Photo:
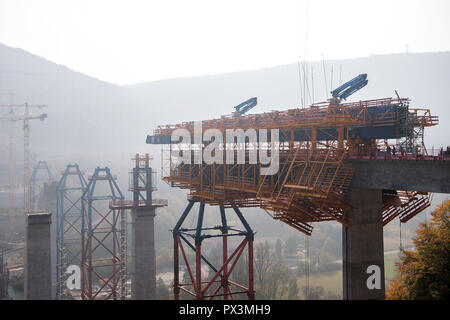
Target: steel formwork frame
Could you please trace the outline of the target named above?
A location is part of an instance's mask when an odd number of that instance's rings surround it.
[[[409,123],[416,127],[422,126],[426,127],[438,125],[438,116],[432,116],[429,109],[423,109],[409,108],[409,99],[403,98],[397,99],[385,98],[351,103],[335,104],[328,102],[314,104],[309,108],[293,109],[241,116],[226,115],[219,119],[205,120],[201,122],[203,130],[212,129],[222,130],[236,128],[240,128],[246,130],[252,128],[278,129],[286,135],[290,135],[293,130],[307,130],[311,133],[302,141],[315,140],[313,131],[320,130],[335,129],[339,127],[349,128],[400,126]],[[175,125],[158,126],[154,132],[154,136],[166,136],[170,137],[173,131],[180,128],[188,130],[192,135],[194,131],[194,121]],[[405,132],[392,133],[398,137],[408,134]],[[317,140],[338,140],[332,135],[328,138]],[[297,136],[296,141],[300,141],[301,137]],[[280,139],[284,135],[280,133]]]
[[[240,116],[232,115],[200,122],[202,130],[217,129],[224,137],[228,129],[261,130],[279,129],[279,143],[275,146],[279,153],[279,172],[272,176],[260,176],[261,164],[250,164],[249,147],[260,151],[265,143],[270,150],[273,146],[269,143],[238,141],[231,143],[227,140],[219,141],[220,149],[237,153],[243,146],[246,151],[244,164],[227,164],[224,157],[220,163],[205,164],[207,163],[194,164],[195,156],[191,156],[191,163],[185,163],[181,155],[185,152],[202,152],[209,142],[192,139],[196,132],[196,122],[185,122],[175,125],[158,126],[153,136],[147,136],[147,144],[169,144],[169,151],[162,149],[162,167],[163,179],[172,186],[190,190],[189,197],[214,205],[263,208],[275,219],[282,221],[309,236],[312,231],[311,222],[335,220],[347,226],[351,223],[345,212],[354,208],[346,201],[345,196],[353,175],[353,169],[348,159],[354,156],[378,156],[395,154],[395,147],[388,144],[388,140],[397,140],[397,150],[404,155],[417,155],[425,150],[423,139],[423,128],[438,125],[438,117],[432,116],[430,110],[409,108],[409,99],[399,97],[346,103],[331,101],[314,104],[309,108],[298,109]],[[183,129],[191,135],[191,141],[183,141],[182,145],[175,141],[171,141],[171,134],[178,129]],[[411,212],[415,212],[424,206],[415,205],[414,197],[410,199]],[[403,220],[408,219],[402,215]]]
[[[133,200],[112,200],[109,204],[110,209],[116,209],[125,210],[149,208],[157,208],[169,205],[167,199],[157,199],[153,198],[152,192],[158,190],[156,189],[154,175],[157,173],[150,167],[149,163],[152,158],[148,154],[142,155],[137,154],[131,159],[135,162],[135,166],[129,173],[129,186],[128,190],[133,193]]]
[[[63,172],[58,185],[57,194],[57,209],[56,216],[57,224],[56,228],[57,240],[56,253],[57,259],[56,266],[57,270],[56,275],[56,289],[57,299],[65,299],[64,284],[66,277],[66,267],[70,265],[76,265],[81,268],[82,262],[81,252],[82,216],[82,203],[81,198],[87,187],[87,183],[83,173],[77,164],[69,164]]]
[[[133,200],[136,208],[141,207],[144,202],[145,206],[152,207],[152,192],[157,190],[154,184],[153,173],[152,169],[149,164],[151,158],[148,154],[142,155],[136,154],[133,159],[131,159],[135,161],[135,166],[130,173],[130,182],[129,191],[133,192]]]
[[[272,212],[271,216],[275,219],[282,221],[302,232],[311,235],[312,229],[310,223],[331,220],[335,220],[345,225],[350,223],[344,211],[353,208],[344,198],[353,174],[353,169],[345,158],[345,150],[330,146],[326,148],[309,148],[307,143],[295,143],[291,149],[279,149],[279,171],[275,175],[269,176],[260,175],[261,164],[223,164],[219,165],[193,164],[181,164],[174,161],[170,176],[162,178],[173,186],[190,189],[190,197],[202,199],[205,203],[227,207],[259,207]]]
[[[247,294],[248,300],[254,300],[253,249],[254,233],[238,208],[233,205],[233,209],[245,230],[240,230],[228,225],[224,206],[220,206],[221,221],[221,225],[213,227],[203,227],[203,220],[204,216],[205,202],[194,200],[189,200],[188,204],[173,230],[174,248],[174,283],[173,291],[175,300],[179,300],[181,290],[194,297],[195,300],[213,299],[221,296],[224,300],[235,299],[236,295],[243,294]],[[208,238],[218,238],[222,238],[222,265],[219,267],[214,266],[202,253],[202,241]],[[230,277],[236,264],[244,252],[245,247],[247,247],[248,255],[248,287],[230,280]],[[200,202],[196,228],[182,228],[183,224],[190,212],[196,202]],[[180,265],[179,256],[180,251],[191,282],[185,283],[180,283],[179,274],[179,269]],[[228,237],[240,236],[244,238],[234,250],[229,255]],[[209,280],[202,280],[202,261],[215,273]],[[195,261],[194,268],[192,268],[187,256],[183,243],[185,243],[195,254]],[[194,239],[194,243],[191,243],[188,238]],[[187,287],[192,287],[191,291]],[[196,271],[194,276],[193,269]]]
[[[50,170],[46,161],[38,161],[31,175],[30,180],[30,202],[31,210],[39,209],[36,206],[40,197],[42,196],[44,189],[44,184],[47,182],[51,182],[56,180]],[[40,172],[43,172],[48,176],[44,178],[39,176]]]
[[[82,257],[81,280],[81,296],[82,300],[111,299],[117,300],[126,298],[126,265],[124,261],[126,257],[126,227],[125,210],[121,209],[111,208],[105,202],[123,201],[124,197],[108,167],[102,168],[97,167],[94,172],[82,197]],[[106,187],[99,191],[99,181],[106,181]]]
[[[433,195],[433,193],[412,191],[395,190],[393,191],[385,190],[383,193],[383,209],[382,217],[384,226],[399,216],[400,223],[405,223],[430,206]]]

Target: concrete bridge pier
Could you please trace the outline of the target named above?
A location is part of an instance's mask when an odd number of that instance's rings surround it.
[[[154,238],[154,226],[155,208],[153,207],[132,209],[132,261],[131,298],[135,300],[152,300],[156,299],[156,268]]]
[[[51,214],[46,211],[39,212],[27,213],[26,217],[25,244],[25,253],[24,270],[25,274],[24,293],[24,298],[28,300],[48,300],[52,299],[51,266]]]
[[[384,256],[383,239],[382,210],[382,190],[378,189],[369,189],[351,188],[348,193],[348,201],[359,209],[352,210],[349,214],[351,221],[350,227],[343,227],[343,296],[344,300],[368,300],[385,299],[385,293]]]
[[[50,227],[51,247],[51,295],[52,299],[56,299],[56,258],[57,254],[56,249],[56,241],[57,214],[56,216],[57,208],[57,202],[56,200],[58,183],[56,182],[45,183],[43,192],[41,197],[38,202],[38,208],[45,210],[51,214],[51,223]]]

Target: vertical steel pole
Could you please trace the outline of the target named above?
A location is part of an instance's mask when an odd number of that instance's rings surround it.
[[[89,254],[88,261],[88,299],[91,300],[92,298],[92,268],[93,270],[92,263],[92,236],[88,235],[88,256]]]
[[[201,243],[197,243],[196,246],[196,286],[197,288],[196,297],[198,300],[202,300],[202,296],[201,269]]]
[[[342,126],[338,126],[338,148],[341,152],[344,147],[344,127]]]
[[[227,238],[226,234],[228,234],[227,221],[226,222],[225,210],[223,206],[220,206],[220,210],[222,222],[222,234],[223,256],[223,260],[222,260],[224,265],[222,283],[224,296],[223,297],[224,300],[228,300],[228,275],[227,277],[228,271],[228,263],[226,263],[226,262],[228,258],[228,247]]]
[[[229,290],[228,287],[228,263],[226,263],[228,256],[227,236],[224,236],[222,237],[223,241],[223,259],[224,267],[223,271],[224,277],[222,278],[223,292],[225,295],[223,296],[224,300],[228,300],[228,296],[227,294]]]
[[[174,297],[175,300],[179,300],[179,291],[180,293],[179,284],[179,252],[178,254],[179,248],[179,237],[180,236],[176,235],[173,237],[174,241],[174,283],[173,287]]]
[[[15,121],[10,121],[10,130],[9,135],[10,133],[9,150],[9,238],[12,239],[15,237],[15,189],[14,185],[15,175],[15,152],[14,137]],[[11,106],[10,109],[11,117],[13,114],[13,95],[11,92],[10,102]]]
[[[204,297],[202,297],[201,272],[201,251],[202,235],[201,237],[203,221],[205,204],[206,203],[202,202],[200,204],[198,218],[195,238],[196,254],[196,279],[197,291],[196,295],[198,300],[200,300]]]
[[[248,292],[248,296],[249,300],[253,300],[255,299],[254,288],[254,283],[253,264],[253,239],[249,241],[248,242],[248,271],[249,275]]]
[[[85,267],[86,257],[85,250],[86,252],[85,243],[85,239],[84,220],[84,215],[82,218],[83,220],[83,224],[81,236],[81,263],[81,296],[82,300],[85,300],[86,285],[86,278]],[[82,206],[84,206],[84,202],[82,202]],[[81,213],[84,214],[84,212]]]
[[[187,206],[181,216],[173,230],[174,246],[174,284],[173,291],[175,300],[179,300],[179,294],[180,290],[179,281],[179,245],[180,241],[179,230],[184,221],[195,203],[194,201],[189,201]]]
[[[116,244],[117,239],[116,226],[117,222],[116,215],[116,211],[112,209],[113,223],[112,229],[113,237],[113,255],[112,259],[113,267],[113,282],[112,295],[114,300],[118,299],[117,298],[117,287],[118,283],[117,274],[117,257],[116,259],[117,252],[117,248]]]

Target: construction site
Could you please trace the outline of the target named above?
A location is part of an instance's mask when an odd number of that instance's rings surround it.
[[[156,299],[155,218],[160,208],[172,206],[168,200],[154,197],[158,180],[186,192],[185,209],[177,214],[177,220],[170,230],[173,240],[173,265],[170,282],[170,299],[255,299],[254,242],[259,235],[246,218],[246,209],[255,208],[307,237],[311,236],[317,223],[334,221],[342,224],[342,299],[385,299],[383,228],[394,221],[404,224],[431,206],[432,193],[450,193],[450,148],[427,149],[424,140],[426,129],[440,125],[431,108],[415,108],[409,98],[403,98],[395,91],[396,97],[347,102],[348,98],[368,84],[368,74],[361,74],[335,88],[327,101],[283,110],[251,114],[258,102],[256,97],[236,105],[232,113],[215,119],[159,125],[152,132],[142,133],[142,145],[161,145],[159,178],[151,165],[152,155],[135,153],[129,161],[128,187],[119,186],[114,168],[98,167],[86,173],[75,158],[57,175],[45,160],[30,159],[30,123],[46,120],[45,105],[13,104],[1,105],[10,112],[0,118],[2,126],[9,125],[9,184],[1,187],[8,193],[8,233],[2,236],[10,246],[0,254],[0,299],[8,299],[9,274],[23,269],[23,300],[99,300]],[[23,123],[23,182],[16,179],[17,161],[14,148],[14,123]],[[221,263],[210,260],[203,245],[209,241],[217,241]],[[370,288],[367,284],[368,270],[374,266],[380,271],[380,285]],[[245,277],[240,284],[232,275],[240,262]],[[6,258],[12,254],[22,257],[22,263],[8,265]],[[18,189],[23,189],[23,211],[17,204]],[[207,207],[212,208],[207,220],[204,213]],[[205,225],[206,221],[218,220],[212,225]],[[238,221],[239,226],[231,225],[229,220]]]

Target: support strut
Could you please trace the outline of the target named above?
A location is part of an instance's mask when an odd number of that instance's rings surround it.
[[[253,269],[253,247],[254,233],[238,208],[233,206],[233,209],[245,230],[240,230],[228,225],[224,207],[220,206],[221,225],[213,227],[203,227],[205,208],[205,203],[200,201],[196,229],[181,228],[195,203],[195,200],[190,200],[172,232],[174,241],[174,282],[173,291],[175,300],[179,300],[181,291],[193,296],[197,300],[221,298],[225,300],[234,299],[237,294],[246,294],[250,300],[254,300]],[[202,244],[204,239],[222,237],[222,265],[217,267],[202,254]],[[234,268],[241,257],[247,246],[248,254],[248,285],[240,284],[230,280]],[[185,283],[181,283],[179,277],[180,261],[179,257],[180,251],[185,265],[189,280]],[[228,237],[245,237],[229,256],[229,248]],[[213,271],[211,279],[202,279],[202,261]],[[195,261],[193,267],[184,248],[188,248],[195,254]],[[188,238],[194,239],[194,245],[188,239]],[[219,230],[221,234],[210,232]],[[187,244],[187,247],[183,247],[183,242]]]

